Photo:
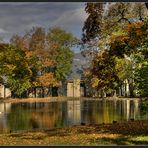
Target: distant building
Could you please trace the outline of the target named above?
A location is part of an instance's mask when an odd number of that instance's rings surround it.
[[[85,97],[86,95],[86,90],[85,85],[83,81],[84,80],[76,79],[77,80],[74,79],[72,80],[68,80],[67,83],[67,97]]]
[[[86,91],[84,82],[83,78],[84,80],[83,73],[83,68],[82,68],[85,63],[86,63],[86,59],[83,57],[81,53],[75,53],[72,66],[71,72],[68,77],[67,80],[67,95],[65,96],[70,97],[82,97],[86,96]]]
[[[0,98],[6,98],[11,97],[11,93],[10,89],[5,87],[4,85],[0,84]]]
[[[86,95],[86,88],[84,82],[83,72],[83,68],[82,68],[85,63],[86,65],[86,58],[83,57],[81,53],[75,53],[72,66],[71,72],[67,78],[67,79],[66,83],[62,84],[61,83],[59,87],[52,87],[49,91],[49,88],[44,88],[44,96],[42,96],[42,88],[36,88],[36,92],[35,90],[31,90],[28,94],[29,94],[29,97],[42,97],[55,96],[59,96],[76,97],[85,97]],[[3,87],[5,86],[0,84],[0,98],[6,98],[11,97],[11,93],[10,89]]]

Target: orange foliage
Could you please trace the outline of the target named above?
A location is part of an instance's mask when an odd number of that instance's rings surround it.
[[[56,85],[57,82],[56,81],[54,77],[53,73],[49,72],[50,73],[46,73],[39,77],[38,80],[42,87],[43,86],[52,86]]]
[[[136,28],[134,29],[138,29],[139,27],[139,29],[143,27],[144,25],[144,23],[142,22],[136,22],[129,24],[125,27],[127,28],[127,32],[130,32],[130,30]]]
[[[121,47],[121,45],[125,45],[128,41],[129,43],[129,39],[131,39],[127,36],[125,35],[115,36],[116,35],[112,36],[111,41],[111,45],[113,50],[114,49],[118,47]]]
[[[16,39],[15,38],[15,43],[17,46],[17,47],[22,49],[25,50],[29,48],[28,41],[21,37],[20,37]]]
[[[134,33],[135,37],[143,37],[141,36],[145,35],[146,31],[145,33],[145,29],[146,25],[142,22],[136,22],[131,24],[130,23],[127,27],[126,25],[126,29],[125,27],[127,33]]]
[[[147,25],[142,22],[135,22],[130,24],[129,24],[124,27],[124,34],[120,35],[112,35],[111,38],[111,50],[112,48],[111,52],[114,54],[119,55],[123,55],[123,53],[129,54],[137,51],[136,48],[138,46],[139,46],[142,40],[147,34]]]
[[[29,59],[33,56],[33,52],[31,51],[26,51],[25,54],[26,54],[26,58]]]
[[[52,45],[53,50],[54,49],[59,48],[59,45],[55,43]]]
[[[54,63],[55,62],[47,58],[45,59],[43,59],[42,63],[44,67],[48,67],[53,65]]]

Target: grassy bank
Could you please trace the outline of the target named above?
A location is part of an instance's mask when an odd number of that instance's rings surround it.
[[[89,97],[91,98],[83,97],[79,97],[81,98],[77,97],[76,98],[70,97],[47,97],[45,98],[14,98],[0,99],[0,102],[11,103],[27,102],[48,102],[59,101],[74,100],[81,100],[79,99],[84,100],[82,99],[89,100],[100,100],[104,99],[109,100],[116,100],[114,99],[119,100],[127,100],[127,99],[131,100],[136,99],[141,99],[139,98],[127,98],[121,97],[123,98],[119,97],[111,97],[101,98],[97,98]]]
[[[28,102],[47,102],[62,101],[71,100],[76,99],[74,100],[79,100],[80,98],[66,97],[47,97],[45,98],[15,98],[1,99],[1,102],[9,103],[13,103]]]
[[[125,123],[120,123],[101,125],[93,125],[75,126],[67,128],[63,128],[50,130],[44,130],[36,131],[24,132],[16,133],[4,134],[0,134],[0,145],[148,145],[148,121],[135,121],[131,122],[132,121]]]

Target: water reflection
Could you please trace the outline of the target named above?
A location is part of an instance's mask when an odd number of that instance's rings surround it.
[[[113,120],[120,121],[127,121],[131,119],[132,118],[136,119],[140,119],[140,115],[139,106],[138,100],[118,100],[110,101],[105,100],[101,101],[83,101],[81,105],[82,107],[81,111],[82,113],[82,121],[86,123],[98,123],[96,124],[103,123],[112,123]]]
[[[80,100],[69,100],[71,101],[67,101],[67,109],[68,117],[67,115],[68,119],[68,124],[71,125],[80,124],[81,120],[81,113],[80,104]]]
[[[79,124],[83,122],[84,123],[89,124],[93,124],[112,123],[113,121],[114,120],[119,122],[126,121],[133,119],[137,120],[143,119],[141,120],[146,119],[147,121],[148,114],[146,115],[142,115],[139,108],[140,101],[136,99],[134,100],[74,100],[59,102],[48,102],[42,103],[44,102],[24,103],[17,103],[13,104],[7,103],[0,103],[0,132],[6,132],[12,130],[14,131],[19,130],[24,130],[40,128],[52,128],[69,126]]]

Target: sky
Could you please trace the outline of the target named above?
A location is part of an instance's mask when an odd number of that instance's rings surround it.
[[[75,37],[81,38],[83,24],[87,17],[87,15],[85,12],[85,3],[83,2],[0,2],[0,38],[2,38],[5,42],[9,42],[10,38],[15,34],[22,35],[28,30],[29,30],[34,26],[39,26],[45,28],[46,32],[50,27],[55,27],[55,26],[63,28],[65,31],[73,33]]]

